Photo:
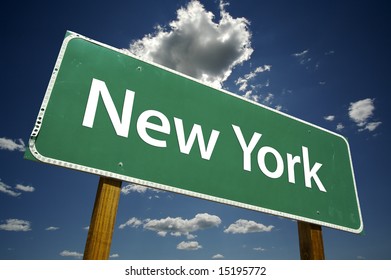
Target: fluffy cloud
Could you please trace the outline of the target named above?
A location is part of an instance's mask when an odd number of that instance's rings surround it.
[[[177,245],[177,249],[180,250],[197,250],[202,248],[202,247],[197,241],[193,241],[187,242],[183,241]]]
[[[119,256],[119,254],[115,254],[117,253],[110,255],[109,258],[118,258]]]
[[[382,122],[369,122],[369,120],[373,115],[373,113],[375,109],[374,103],[374,99],[367,98],[365,99],[350,103],[349,112],[349,117],[358,125],[356,126],[363,127],[358,131],[362,131],[366,129],[370,131],[372,131],[376,129],[381,123]]]
[[[255,247],[257,248],[253,248],[253,250],[261,252],[265,251],[267,250],[261,247]]]
[[[360,128],[359,130],[360,132],[366,130],[370,131],[371,132],[375,130],[382,122],[370,122],[366,124],[365,124],[364,128]]]
[[[16,219],[7,219],[5,224],[0,224],[0,230],[11,231],[30,231],[31,229],[31,225],[29,221],[22,220]]]
[[[230,233],[234,234],[243,233],[241,234],[260,232],[270,232],[274,227],[273,225],[267,226],[257,223],[256,222],[242,219],[238,219],[235,223],[231,224],[228,228],[223,231],[226,233]]]
[[[197,237],[190,233],[200,230],[202,230],[213,227],[217,227],[221,224],[221,219],[217,216],[204,213],[202,214],[198,214],[193,218],[189,220],[179,217],[173,218],[169,217],[162,219],[146,219],[142,221],[134,217],[130,219],[125,223],[120,225],[119,228],[123,229],[127,226],[137,228],[142,225],[144,229],[154,231],[160,236],[165,237],[168,233],[173,236],[177,236],[178,237],[183,235],[190,239]]]
[[[0,150],[19,151],[24,152],[25,150],[25,144],[22,139],[15,140],[9,139],[3,137],[1,138],[0,139]]]
[[[129,49],[131,53],[148,60],[155,62],[193,77],[201,80],[206,83],[219,87],[230,75],[234,67],[250,59],[253,50],[251,46],[251,34],[249,30],[249,21],[244,18],[233,18],[225,9],[226,3],[220,1],[220,18],[217,20],[212,12],[207,11],[199,1],[193,0],[185,7],[180,8],[177,12],[177,19],[170,22],[168,28],[157,26],[155,34],[149,34],[139,40],[132,42]]]
[[[79,259],[83,257],[83,254],[78,252],[65,250],[61,252],[60,251],[60,256],[67,257],[71,257]]]
[[[149,220],[144,224],[144,228],[149,230],[156,231],[159,235],[164,236],[168,233],[175,236],[179,236],[184,235],[188,236],[191,233],[196,231],[219,226],[221,222],[221,220],[218,216],[212,215],[206,213],[201,214],[197,214],[194,218],[190,220],[179,217],[175,218],[168,217],[164,219],[156,220]]]

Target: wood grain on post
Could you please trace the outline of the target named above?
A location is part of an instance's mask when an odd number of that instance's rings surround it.
[[[298,221],[299,244],[300,246],[300,255],[302,260],[324,260],[325,258],[323,240],[322,234],[322,230],[321,226],[305,222]]]
[[[118,206],[122,182],[119,180],[108,178],[100,177],[99,183],[92,215],[87,239],[83,259],[88,260],[106,260],[109,258],[112,239]]]

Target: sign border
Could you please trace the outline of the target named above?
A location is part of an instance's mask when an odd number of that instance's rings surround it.
[[[54,67],[48,86],[29,140],[29,151],[33,157],[26,155],[27,158],[35,159],[41,162],[89,173],[95,174],[100,176],[109,177],[157,189],[176,193],[242,208],[247,209],[296,220],[320,225],[357,234],[363,232],[363,223],[360,205],[357,190],[356,183],[349,145],[345,137],[332,131],[323,128],[261,104],[230,92],[223,89],[215,88],[194,78],[150,61],[147,61],[135,56],[125,49],[119,49],[86,37],[71,31],[67,31]],[[109,49],[149,64],[196,82],[205,86],[210,87],[226,94],[253,104],[268,110],[334,135],[344,140],[347,146],[354,187],[360,222],[360,228],[354,229],[334,224],[274,210],[226,199],[186,190],[171,186],[148,181],[103,170],[46,157],[40,154],[35,145],[35,141],[39,133],[51,95],[66,49],[69,43],[72,39],[82,39],[105,48]]]

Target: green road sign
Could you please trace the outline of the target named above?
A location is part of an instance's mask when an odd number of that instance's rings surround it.
[[[360,234],[363,227],[348,143],[342,136],[219,89],[212,88],[193,79],[158,65],[135,58],[126,51],[116,49],[74,33],[68,33],[64,41],[30,140],[27,158],[147,186],[313,223]]]

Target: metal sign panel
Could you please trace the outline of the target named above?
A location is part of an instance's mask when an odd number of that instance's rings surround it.
[[[216,89],[169,69],[134,57],[124,50],[119,50],[74,33],[68,33],[64,41],[30,140],[27,156],[39,161],[192,196],[357,233],[362,232],[363,226],[348,143],[342,136],[220,89]]]

